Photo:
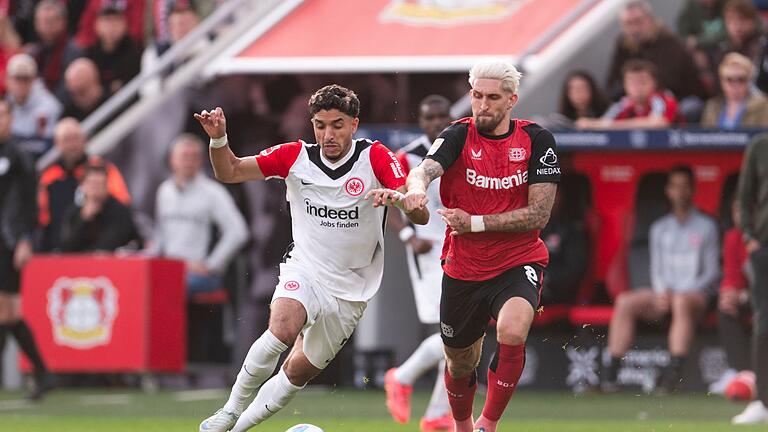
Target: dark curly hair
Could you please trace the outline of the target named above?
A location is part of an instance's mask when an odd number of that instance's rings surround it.
[[[336,84],[332,84],[321,88],[312,95],[309,100],[309,111],[311,116],[322,110],[330,110],[335,109],[354,118],[358,117],[360,109],[360,103],[356,94],[351,90]]]

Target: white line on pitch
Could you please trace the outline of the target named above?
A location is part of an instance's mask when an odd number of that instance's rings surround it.
[[[109,395],[88,395],[80,397],[80,403],[83,405],[121,405],[130,404],[132,401],[132,396],[128,394],[113,394]]]
[[[0,401],[0,410],[12,410],[25,408],[29,408],[34,405],[27,400],[21,399],[19,400],[10,400]]]
[[[226,391],[222,389],[208,389],[204,390],[199,390],[179,391],[174,394],[174,398],[179,401],[185,402],[200,401],[221,399],[227,395]]]

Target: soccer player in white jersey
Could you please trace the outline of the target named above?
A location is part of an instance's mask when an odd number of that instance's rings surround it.
[[[200,432],[244,431],[262,422],[287,405],[299,391],[331,361],[352,334],[369,300],[378,291],[383,271],[383,225],[386,205],[400,205],[405,178],[403,170],[395,155],[380,143],[363,139],[353,140],[359,121],[359,100],[353,91],[337,85],[320,88],[309,100],[309,110],[317,144],[308,144],[301,141],[276,145],[253,157],[237,158],[227,144],[225,116],[221,108],[194,115],[211,138],[210,156],[216,178],[224,182],[237,182],[275,178],[285,179],[291,212],[294,245],[285,263],[281,265],[279,280],[272,299],[269,327],[251,346],[225,406],[200,424]],[[418,224],[428,223],[429,214],[426,208],[406,213],[411,221]],[[270,378],[281,354],[294,345],[275,377]],[[260,386],[256,397],[246,410],[246,400]]]
[[[399,423],[408,423],[410,419],[410,399],[413,383],[427,371],[438,368],[437,378],[429,404],[420,422],[420,432],[453,430],[453,423],[444,382],[444,356],[439,324],[439,305],[443,273],[440,264],[440,259],[446,227],[445,223],[438,217],[432,217],[427,225],[409,226],[396,210],[388,216],[388,224],[398,231],[400,238],[406,245],[408,265],[419,320],[430,334],[404,363],[396,368],[390,369],[385,376],[386,405],[394,420]],[[436,138],[450,123],[450,101],[443,96],[431,95],[423,99],[419,105],[418,117],[419,125],[424,134],[401,149],[397,155],[406,173],[420,164]],[[439,178],[427,190],[428,201],[427,208],[431,214],[442,207],[439,192]]]

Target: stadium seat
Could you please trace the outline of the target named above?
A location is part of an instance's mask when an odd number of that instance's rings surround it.
[[[568,317],[571,324],[576,327],[593,326],[607,327],[613,315],[613,306],[607,305],[593,305],[591,306],[577,306],[570,309]]]
[[[217,304],[219,305],[227,303],[229,300],[229,294],[225,288],[222,287],[214,291],[206,293],[200,293],[192,295],[189,301],[194,304]]]

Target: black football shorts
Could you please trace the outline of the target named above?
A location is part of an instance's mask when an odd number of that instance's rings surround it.
[[[20,280],[19,275],[19,271],[15,268],[13,260],[14,255],[14,251],[9,249],[2,243],[2,239],[0,239],[0,292],[10,294],[15,294],[19,292],[19,284]]]
[[[440,313],[441,334],[445,345],[456,348],[464,348],[470,346],[484,334],[491,318],[498,319],[498,315],[505,302],[514,297],[520,297],[529,302],[535,312],[539,304],[544,268],[537,264],[528,264],[512,268],[493,278],[482,281],[467,281],[455,279],[443,274]]]

